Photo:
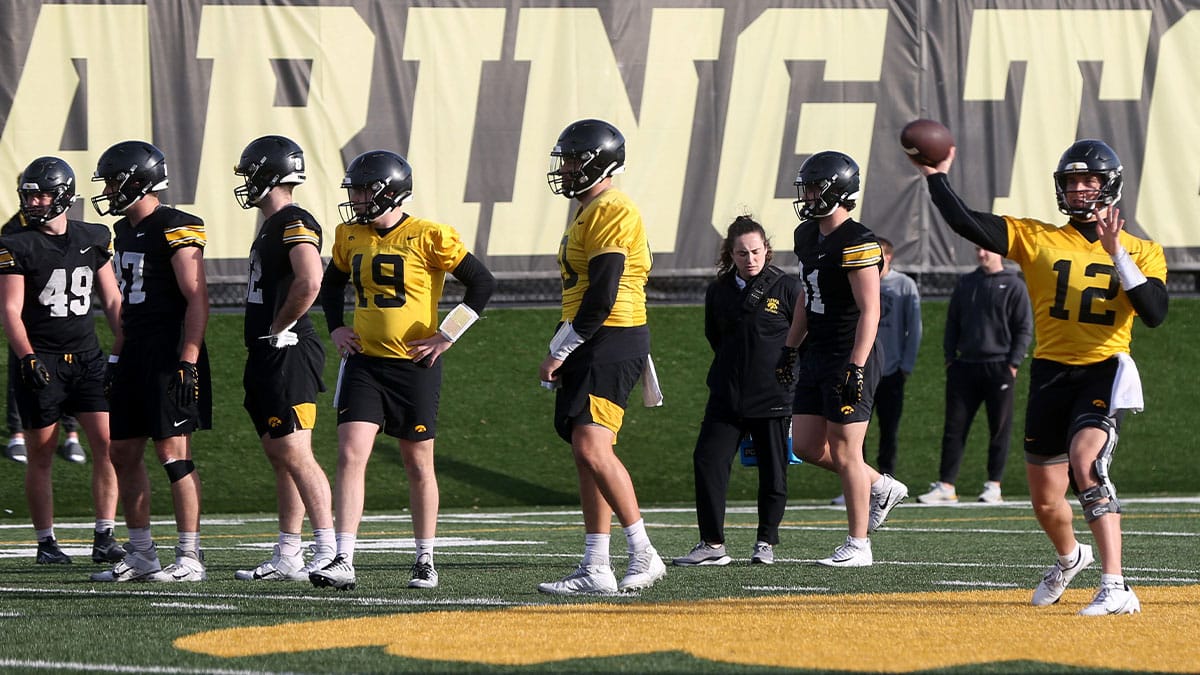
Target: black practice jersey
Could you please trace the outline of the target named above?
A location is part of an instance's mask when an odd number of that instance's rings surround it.
[[[858,321],[861,313],[854,299],[848,275],[856,269],[873,266],[882,269],[882,250],[871,230],[852,219],[847,219],[826,238],[820,234],[818,221],[812,220],[803,222],[794,230],[795,252],[800,262],[800,277],[803,282],[806,299],[807,335],[805,343],[808,349],[834,354],[847,354],[852,350]]]
[[[322,245],[322,232],[320,226],[309,212],[294,204],[283,208],[264,221],[251,247],[245,310],[244,339],[247,347],[255,346],[261,337],[269,334],[272,322],[280,307],[285,301],[294,278],[289,251],[296,245],[313,245],[319,253]],[[313,332],[312,323],[306,312],[291,330],[299,334]]]
[[[104,225],[68,220],[66,234],[51,235],[35,228],[28,228],[0,238],[0,274],[24,275],[25,291],[22,318],[30,343],[36,351],[57,354],[85,352],[99,348],[92,316],[92,297],[96,271],[108,263],[112,256],[109,231]]]
[[[134,228],[126,217],[114,224],[115,239],[114,243],[117,274],[123,297],[122,324],[126,339],[163,332],[178,333],[188,306],[179,287],[171,261],[175,252],[190,246],[203,248],[206,243],[204,225],[199,217],[162,205]]]

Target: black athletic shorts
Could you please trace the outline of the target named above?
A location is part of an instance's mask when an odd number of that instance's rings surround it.
[[[244,405],[260,437],[281,438],[299,430],[314,428],[317,412],[316,406],[317,394],[325,390],[322,378],[325,358],[323,345],[314,332],[300,337],[298,344],[280,350],[264,343],[250,348],[244,370],[243,383],[245,392]]]
[[[442,376],[441,358],[428,368],[417,365],[410,359],[373,357],[356,353],[342,363],[335,395],[338,424],[357,421],[378,424],[385,434],[408,441],[421,441],[435,438]]]
[[[1024,443],[1027,461],[1042,464],[1066,461],[1072,431],[1078,425],[1102,428],[1102,422],[1098,419],[1090,423],[1079,418],[1089,414],[1108,415],[1118,360],[1113,358],[1093,364],[1074,366],[1044,359],[1032,359],[1030,373],[1030,391],[1027,404]],[[1119,427],[1120,415],[1109,417]]]
[[[556,373],[560,385],[556,392],[554,424],[558,435],[570,444],[573,426],[596,424],[611,430],[614,435],[614,445],[623,421],[624,411],[630,394],[648,362],[645,355],[621,361],[596,365],[583,365],[573,368],[562,368]]]
[[[110,401],[110,428],[113,441],[148,437],[156,440],[188,434],[200,429],[211,429],[212,399],[210,370],[206,347],[202,343],[197,365],[199,376],[199,399],[188,406],[179,407],[168,393],[169,384],[176,378],[179,361],[179,341],[172,339],[157,339],[149,335],[145,339],[125,340],[113,382]]]
[[[849,354],[838,355],[809,351],[804,352],[798,372],[792,410],[793,415],[815,415],[824,417],[827,421],[840,424],[870,421],[875,392],[881,377],[881,361],[877,347],[871,351],[864,367],[864,389],[861,401],[848,412],[843,411],[838,388],[843,382],[845,368],[849,360]]]
[[[58,422],[63,415],[109,411],[108,403],[103,394],[103,385],[106,357],[100,349],[87,352],[71,354],[35,353],[51,376],[49,384],[40,391],[33,390],[20,381],[18,366],[15,390],[17,408],[23,421],[31,429],[40,429]]]

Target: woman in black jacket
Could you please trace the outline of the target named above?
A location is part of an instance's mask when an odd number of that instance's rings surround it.
[[[700,541],[688,555],[674,559],[674,565],[727,565],[731,560],[725,551],[723,526],[731,463],[741,439],[748,433],[757,449],[759,478],[757,539],[751,557],[751,563],[773,564],[773,546],[778,543],[778,527],[786,507],[789,426],[793,388],[778,384],[774,371],[786,339],[800,287],[799,280],[770,264],[773,252],[762,226],[748,216],[739,216],[729,227],[721,248],[717,278],[708,286],[705,304],[705,335],[715,353],[707,380],[710,394],[693,456]]]

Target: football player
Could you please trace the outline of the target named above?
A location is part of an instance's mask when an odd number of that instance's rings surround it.
[[[585,552],[577,568],[560,580],[539,584],[539,591],[554,594],[600,594],[649,588],[666,574],[666,567],[648,538],[631,477],[614,450],[628,397],[648,364],[650,341],[644,288],[651,266],[651,254],[640,212],[628,196],[613,186],[612,176],[624,171],[625,138],[613,125],[598,119],[574,121],[561,133],[551,153],[552,168],[547,177],[552,191],[580,204],[562,239],[558,255],[563,290],[561,320],[538,372],[543,384],[556,389],[554,424],[559,436],[570,445],[578,472],[585,528]],[[625,531],[630,559],[626,573],[618,584],[609,557],[611,519],[614,511]]]
[[[115,344],[106,377],[111,409],[112,459],[118,475],[131,550],[112,570],[91,576],[96,581],[199,581],[207,578],[199,540],[201,491],[189,441],[194,430],[211,427],[211,391],[204,337],[208,316],[208,298],[203,261],[206,236],[202,219],[162,204],[158,193],[169,186],[165,155],[149,142],[130,140],[117,143],[102,153],[92,180],[103,183],[103,192],[91,200],[99,214],[122,216],[114,225],[115,264],[123,300],[121,318],[124,340]],[[161,567],[150,529],[150,484],[143,459],[147,439],[152,439],[157,456],[170,482],[178,537],[174,563]]]
[[[338,206],[345,222],[337,227],[331,260],[322,279],[321,300],[333,342],[343,359],[336,390],[339,454],[335,492],[337,555],[330,564],[309,574],[313,585],[348,590],[356,586],[354,559],[356,536],[364,505],[365,469],[379,431],[397,438],[408,481],[416,550],[409,588],[435,588],[439,580],[433,559],[439,498],[434,462],[434,443],[442,376],[441,355],[462,337],[483,311],[496,285],[491,272],[468,250],[453,227],[410,215],[400,208],[413,193],[412,168],[402,156],[384,149],[361,154],[348,165],[342,185],[349,199]],[[447,271],[465,286],[464,298],[438,325],[437,312]],[[344,292],[348,283],[353,285],[355,302],[353,328],[344,324]]]
[[[798,194],[794,206],[801,223],[794,229],[794,246],[805,291],[798,296],[788,337],[776,373],[781,383],[796,382],[792,411],[793,443],[800,458],[840,475],[847,513],[848,536],[830,557],[818,560],[818,564],[837,567],[862,567],[874,564],[869,534],[879,528],[892,509],[909,495],[906,485],[871,468],[863,459],[863,446],[872,410],[875,390],[882,375],[882,355],[874,347],[881,310],[880,283],[884,252],[872,231],[849,216],[860,196],[860,172],[856,161],[841,152],[825,151],[813,154],[802,165],[794,182]]]
[[[1125,582],[1122,569],[1121,505],[1109,471],[1124,410],[1140,411],[1143,405],[1140,379],[1129,353],[1134,315],[1150,328],[1160,325],[1167,315],[1166,264],[1162,246],[1126,232],[1118,207],[1123,185],[1123,168],[1116,152],[1102,140],[1086,139],[1075,142],[1062,154],[1053,178],[1059,208],[1068,221],[1060,224],[970,210],[950,186],[947,175],[955,159],[955,148],[934,168],[914,163],[926,178],[932,201],[953,230],[979,246],[1017,262],[1024,274],[1034,313],[1035,354],[1031,366],[1025,432],[1026,469],[1035,515],[1059,555],[1033,593],[1032,604],[1043,607],[1057,602],[1074,576],[1094,561],[1093,547],[1079,543],[1074,535],[1072,506],[1064,497],[1068,487],[1075,492],[1102,559],[1100,585],[1091,603],[1079,612],[1084,615],[1130,614],[1140,611],[1140,600]]]
[[[244,183],[234,189],[234,197],[244,209],[259,208],[264,219],[251,247],[245,311],[244,340],[248,352],[243,381],[246,407],[275,473],[280,529],[272,557],[252,570],[237,570],[234,577],[241,580],[308,581],[308,574],[331,563],[335,550],[330,483],[312,453],[312,430],[316,420],[316,395],[323,390],[324,349],[307,313],[320,291],[322,228],[313,216],[294,202],[292,190],[306,180],[303,150],[293,141],[283,136],[268,135],[249,142],[233,171]],[[315,535],[311,561],[306,565],[302,553],[301,531],[306,510]]]
[[[103,390],[105,364],[92,317],[92,295],[95,290],[114,335],[120,341],[120,295],[110,261],[112,253],[109,231],[105,226],[68,219],[68,211],[76,197],[76,175],[66,162],[56,157],[40,157],[23,171],[18,190],[23,228],[0,238],[0,294],[3,298],[4,329],[11,351],[18,359],[18,379],[13,385],[17,407],[24,423],[27,449],[25,492],[38,540],[37,563],[71,563],[71,559],[60,549],[54,536],[51,468],[62,414],[75,413],[93,449],[92,492],[96,519],[92,558],[97,563],[115,562],[125,555],[113,536],[118,493],[117,478],[109,457],[109,413]]]

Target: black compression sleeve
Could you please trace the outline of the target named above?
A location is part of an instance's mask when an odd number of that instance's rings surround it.
[[[485,307],[496,288],[496,279],[483,263],[471,253],[468,253],[450,273],[465,286],[463,303],[475,311],[477,315],[482,315]]]
[[[1165,286],[1161,280],[1149,277],[1146,282],[1126,291],[1131,304],[1147,327],[1156,327],[1164,321],[1168,312],[1169,295]]]
[[[350,279],[349,274],[338,269],[331,261],[327,266],[322,279],[320,290],[320,300],[326,319],[328,329],[331,334],[335,329],[345,326],[344,315],[344,294],[346,285]]]
[[[949,184],[947,175],[943,173],[935,173],[926,178],[932,202],[938,209],[953,231],[983,248],[1006,256],[1008,252],[1008,240],[1007,223],[999,216],[989,213],[970,210],[953,190]]]
[[[597,255],[590,260],[588,266],[589,284],[584,293],[572,325],[576,333],[588,340],[604,323],[611,311],[616,299],[620,278],[624,270],[626,256],[616,252]]]

